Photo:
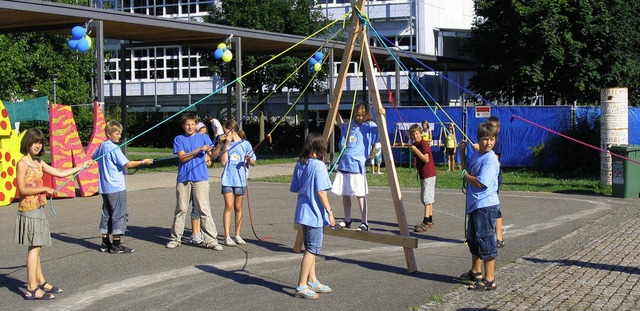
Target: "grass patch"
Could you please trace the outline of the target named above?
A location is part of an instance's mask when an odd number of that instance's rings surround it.
[[[500,190],[510,191],[548,192],[561,193],[593,194],[611,196],[611,186],[601,186],[599,179],[580,178],[564,174],[548,173],[538,172],[520,168],[514,169],[505,168],[503,171],[503,183]],[[437,170],[436,188],[441,189],[462,189],[461,172],[457,171],[448,172],[444,167],[438,165]],[[399,183],[401,188],[419,188],[420,184],[417,178],[415,170],[407,167],[397,167],[396,169]],[[369,186],[374,186],[389,187],[388,175],[374,175],[368,174],[367,181]],[[284,176],[276,176],[256,179],[256,181],[290,183],[292,176],[286,175]],[[331,180],[334,177],[332,173]]]

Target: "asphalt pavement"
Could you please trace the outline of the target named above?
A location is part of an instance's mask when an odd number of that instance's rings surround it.
[[[288,184],[249,182],[249,195],[245,200],[242,236],[249,244],[215,251],[186,243],[175,249],[166,249],[175,203],[175,173],[138,173],[127,177],[130,220],[124,243],[137,251],[131,254],[99,253],[100,238],[97,230],[101,205],[100,196],[54,200],[57,216],[48,213],[54,246],[42,248],[42,268],[47,281],[65,290],[52,301],[26,301],[22,299],[26,276],[25,265],[26,247],[13,243],[16,203],[0,208],[0,292],[0,310],[291,310],[615,310],[640,310],[639,227],[640,201],[600,196],[550,193],[501,192],[501,205],[505,219],[505,248],[499,250],[496,277],[498,290],[487,292],[470,291],[454,277],[470,269],[470,254],[462,242],[464,226],[464,195],[458,190],[437,189],[434,210],[435,228],[425,233],[412,233],[418,240],[418,248],[414,250],[418,272],[407,274],[404,248],[325,235],[323,255],[316,260],[319,280],[333,288],[334,292],[312,301],[293,297],[301,256],[292,251],[296,232],[292,226],[296,195],[288,191]],[[400,234],[389,188],[370,187],[369,201],[371,233],[376,234]],[[402,189],[403,206],[410,226],[420,221],[422,212],[418,188]],[[222,199],[219,182],[220,167],[210,169],[212,210],[218,233],[222,232]],[[250,177],[292,174],[293,164],[259,165],[250,170]],[[338,219],[343,215],[341,198],[330,194],[330,200]],[[191,234],[187,223],[186,238]],[[356,211],[354,224],[359,224]]]

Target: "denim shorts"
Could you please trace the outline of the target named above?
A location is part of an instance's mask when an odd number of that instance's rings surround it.
[[[484,260],[489,260],[498,256],[497,247],[497,243],[495,233],[495,228],[496,220],[499,210],[499,205],[486,207],[477,209],[469,214],[468,224],[466,236],[470,252]]]
[[[238,187],[222,186],[221,190],[221,194],[230,193],[232,193],[236,195],[244,195],[246,191],[246,187]]]
[[[312,254],[316,255],[320,255],[322,247],[323,239],[323,233],[324,227],[313,227],[302,225],[303,235],[304,244],[305,250]]]

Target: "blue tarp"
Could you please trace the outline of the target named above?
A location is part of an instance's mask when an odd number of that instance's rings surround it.
[[[501,130],[499,137],[502,147],[502,154],[501,161],[504,166],[515,167],[526,167],[534,165],[534,158],[533,149],[549,142],[556,134],[550,131],[562,133],[571,127],[573,109],[575,112],[575,121],[586,120],[593,126],[600,117],[600,107],[583,107],[559,106],[502,106],[500,107],[491,107],[491,115],[499,117],[501,124]],[[401,107],[396,110],[394,107],[385,107],[389,133],[389,137],[393,139],[396,129],[397,122],[422,124],[423,119],[436,124],[433,129],[434,139],[437,139],[441,128],[441,122],[447,124],[451,122],[449,117],[462,128],[463,124],[464,109],[460,107],[445,107],[434,110],[428,107]],[[640,133],[640,108],[629,107],[629,144],[640,144],[640,135],[635,135],[631,133]],[[480,123],[485,122],[487,118],[475,118],[475,108],[471,107],[466,109],[466,134],[472,141],[476,143],[477,128]],[[433,147],[435,162],[442,162],[443,158],[438,147]],[[409,160],[402,155],[394,160],[398,162],[405,162]],[[457,136],[460,141],[463,136],[459,131]]]

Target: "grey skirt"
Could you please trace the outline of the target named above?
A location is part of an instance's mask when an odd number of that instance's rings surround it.
[[[35,210],[24,212],[18,212],[16,220],[14,239],[15,243],[31,246],[51,246],[51,237],[49,224],[46,215],[46,210],[44,206]]]

